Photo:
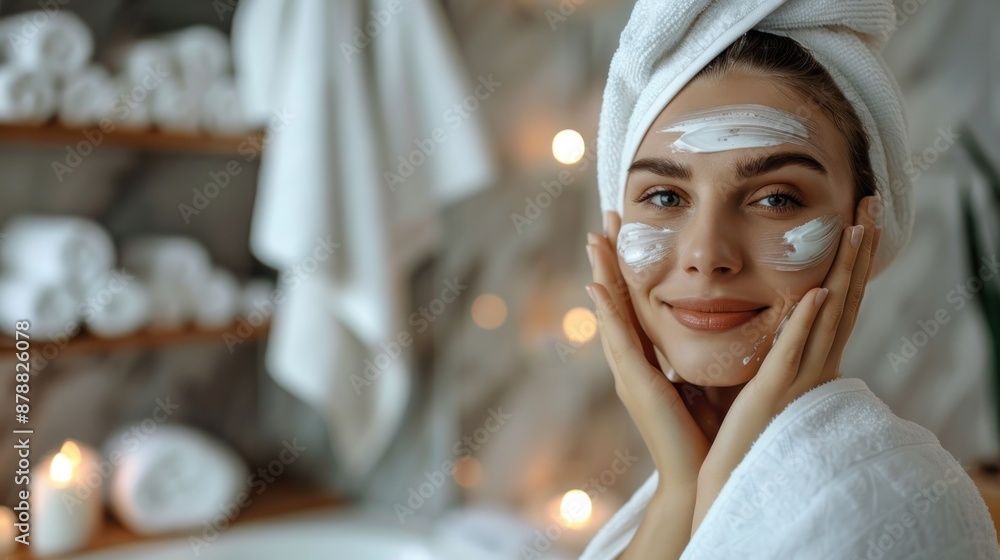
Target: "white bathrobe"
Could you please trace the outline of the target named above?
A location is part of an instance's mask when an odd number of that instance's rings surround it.
[[[964,469],[929,430],[898,417],[859,378],[841,378],[818,386],[793,402],[769,424],[725,484],[681,556],[682,560],[761,559],[1000,559],[997,534],[984,501]],[[640,524],[659,479],[655,472],[592,540],[580,560],[614,559],[625,549]]]

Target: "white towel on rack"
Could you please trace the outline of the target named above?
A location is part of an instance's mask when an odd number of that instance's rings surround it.
[[[21,124],[40,124],[49,120],[55,112],[58,101],[55,80],[45,70],[22,67],[11,64],[0,65],[0,121],[13,122]]]
[[[0,278],[0,329],[9,335],[14,336],[15,322],[28,320],[30,324],[29,332],[33,337],[41,339],[57,338],[75,332],[78,325],[77,314],[77,300],[70,289],[64,284],[49,284],[33,279],[22,277],[6,276]]]
[[[110,116],[111,110],[115,100],[116,88],[105,68],[97,65],[89,65],[71,74],[65,78],[60,95],[58,113],[60,121],[66,125],[80,127],[97,124],[101,119]]]
[[[229,41],[225,34],[215,28],[204,25],[197,25],[183,29],[167,36],[175,57],[181,80],[187,87],[199,92],[204,92],[218,77],[230,74],[232,63]]]
[[[0,246],[0,265],[6,273],[34,280],[42,284],[67,286],[71,289],[85,284],[108,272],[115,263],[116,253],[111,237],[100,224],[82,217],[50,215],[25,215],[13,216],[2,229],[7,236]]]
[[[148,323],[150,315],[150,301],[149,292],[142,282],[128,274],[113,271],[94,281],[81,298],[82,316],[90,331],[101,337],[115,337],[127,335],[140,329]]]
[[[409,393],[411,364],[404,348],[400,356],[382,360],[378,377],[362,385],[366,364],[410,327],[403,319],[413,310],[404,295],[411,264],[436,244],[435,217],[442,206],[488,185],[493,173],[489,151],[474,114],[454,129],[444,119],[448,108],[472,95],[477,84],[466,79],[439,6],[430,0],[396,3],[405,13],[389,14],[386,1],[372,5],[356,0],[331,5],[318,0],[244,0],[234,16],[233,38],[237,80],[253,120],[276,122],[263,155],[250,246],[262,261],[282,271],[280,288],[288,295],[276,311],[266,358],[269,371],[282,385],[320,410],[327,419],[334,447],[346,475],[365,475],[378,460],[397,431]],[[446,131],[447,138],[411,178],[392,192],[383,174],[414,150],[413,139],[430,137],[436,127]],[[373,12],[391,17],[367,46],[346,52]],[[315,271],[303,275],[308,264]]]
[[[0,28],[5,36],[0,48],[4,50],[5,57],[20,66],[37,70],[44,70],[59,76],[67,76],[83,68],[91,59],[94,48],[93,38],[89,29],[78,16],[67,10],[50,10],[18,13],[0,21]]]
[[[141,440],[128,432],[136,426],[127,426],[111,434],[104,443],[102,451],[108,463],[116,466],[109,484],[110,506],[118,518],[130,529],[140,534],[151,535],[186,529],[202,529],[224,512],[220,507],[233,503],[241,491],[251,495],[253,490],[246,484],[248,469],[239,456],[226,444],[196,429],[175,425],[161,425]]]
[[[211,133],[220,135],[245,133],[249,130],[240,95],[231,76],[222,76],[215,79],[209,86],[201,98],[201,106],[202,128]]]

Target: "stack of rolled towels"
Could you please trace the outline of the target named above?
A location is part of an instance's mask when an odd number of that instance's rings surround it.
[[[224,33],[210,26],[194,26],[161,36],[127,43],[113,50],[109,57],[117,72],[113,75],[106,67],[93,62],[94,42],[89,28],[73,13],[63,10],[23,12],[0,20],[0,121],[40,125],[55,116],[66,126],[81,127],[100,125],[104,128],[144,129],[154,125],[165,131],[192,133],[203,131],[220,135],[241,133],[250,129],[234,84],[229,40]]]
[[[271,284],[265,279],[252,280],[243,287],[229,271],[213,264],[205,248],[195,240],[180,236],[138,236],[124,241],[119,259],[114,245],[107,231],[97,223],[81,217],[41,215],[20,215],[7,221],[0,237],[0,329],[12,335],[16,321],[30,320],[32,337],[53,340],[72,337],[84,324],[90,332],[103,337],[122,336],[144,328],[157,330],[182,328],[190,324],[206,329],[221,328],[231,324],[246,308],[248,297],[261,297]]]

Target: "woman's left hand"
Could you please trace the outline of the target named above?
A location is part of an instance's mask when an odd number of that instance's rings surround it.
[[[858,205],[855,226],[845,229],[834,262],[822,288],[814,288],[800,300],[754,378],[745,385],[728,411],[699,472],[696,504],[691,531],[692,536],[728,478],[772,419],[794,400],[816,386],[839,377],[841,356],[855,324],[881,234],[881,229],[876,227],[880,210],[877,197],[867,197]],[[864,231],[857,245],[851,243],[851,233],[862,225]]]

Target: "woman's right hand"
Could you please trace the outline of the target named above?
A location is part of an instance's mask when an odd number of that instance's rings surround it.
[[[659,491],[696,489],[699,472],[711,444],[691,413],[699,414],[698,407],[706,408],[703,413],[712,414],[705,399],[684,399],[678,389],[652,361],[651,346],[637,320],[617,258],[616,243],[620,220],[616,213],[609,212],[606,222],[606,235],[588,234],[587,252],[591,262],[594,282],[587,286],[587,292],[594,301],[604,354],[612,370],[617,394],[635,423],[651,455],[660,476]]]

